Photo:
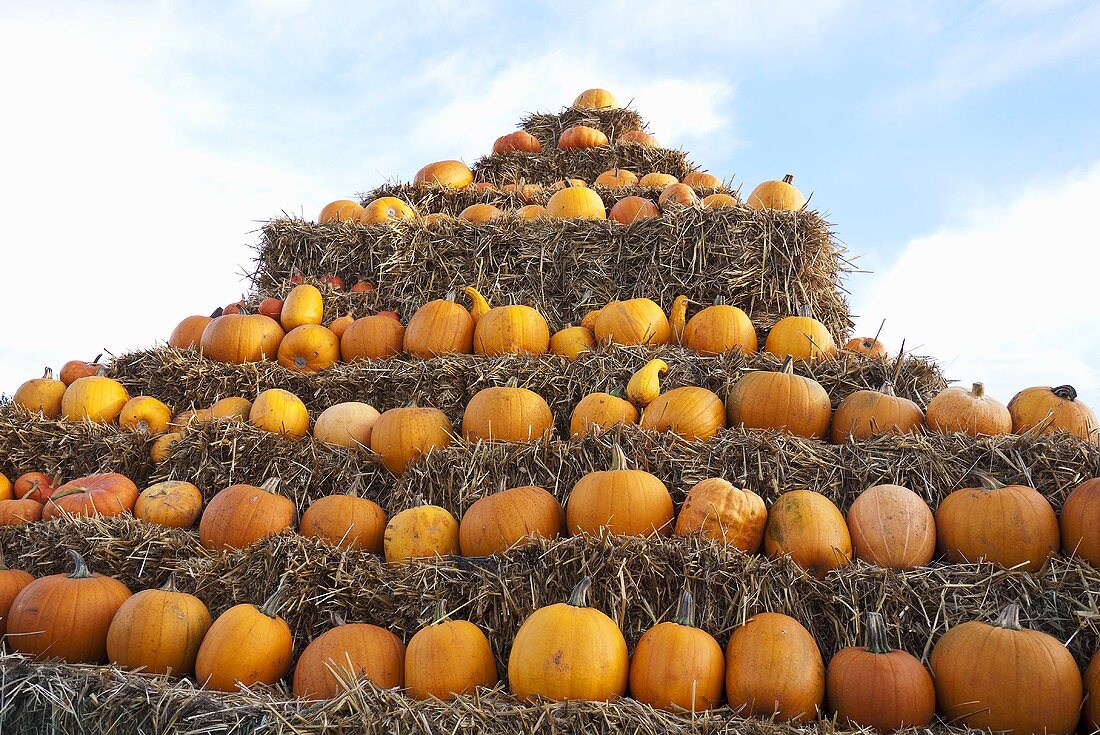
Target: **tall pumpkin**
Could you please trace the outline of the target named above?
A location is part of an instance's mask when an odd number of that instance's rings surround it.
[[[106,649],[110,662],[125,668],[142,668],[146,673],[162,675],[188,676],[193,674],[199,647],[211,625],[211,616],[205,604],[195,596],[177,590],[171,577],[165,587],[140,591],[129,598],[121,605],[111,622],[106,639]]]
[[[629,684],[631,697],[659,709],[679,709],[697,712],[713,709],[720,704],[723,695],[725,667],[722,648],[710,634],[694,625],[694,601],[686,586],[681,595],[677,612],[673,619],[650,628],[639,640],[630,663]]]
[[[725,427],[725,408],[721,398],[707,389],[693,386],[686,386],[667,391],[659,396],[643,410],[640,422],[642,428],[660,432],[670,431],[689,441],[706,441],[714,436]]]
[[[281,434],[295,438],[305,437],[309,430],[309,414],[303,402],[297,396],[283,389],[269,389],[260,393],[253,403],[249,413],[249,423],[265,431]]]
[[[288,625],[278,614],[278,605],[283,592],[280,588],[260,606],[244,603],[233,606],[219,616],[210,627],[202,641],[196,657],[195,668],[196,680],[208,689],[230,692],[258,684],[273,685],[285,676],[291,665],[293,657],[293,639]]]
[[[1022,735],[1045,733],[1049,735],[1070,735],[1077,727],[1083,699],[1082,676],[1073,657],[1060,641],[1042,632],[1023,628],[1019,620],[1019,605],[1009,604],[992,624],[973,620],[953,627],[941,637],[932,650],[930,661],[940,714],[947,720],[970,728]]]
[[[832,335],[824,324],[809,316],[798,315],[785,317],[776,323],[769,332],[765,342],[765,351],[781,359],[789,355],[795,358],[812,362],[835,357],[838,351]]]
[[[204,330],[199,343],[204,356],[214,361],[228,363],[244,363],[275,359],[284,334],[282,326],[275,320],[262,314],[240,313],[223,315],[211,321]]]
[[[639,345],[643,344],[660,345],[669,343],[672,335],[667,316],[655,302],[646,298],[638,298],[632,300],[611,302],[602,308],[595,320],[594,333],[597,342],[603,344],[612,343],[626,345]]]
[[[686,536],[692,533],[700,533],[705,537],[731,545],[748,554],[756,553],[761,547],[768,515],[763,499],[751,490],[738,488],[723,478],[709,478],[699,482],[689,490],[676,520],[675,535]]]
[[[1007,408],[986,394],[982,383],[974,383],[970,391],[960,387],[948,388],[935,396],[928,405],[926,413],[927,426],[930,430],[945,434],[956,433],[964,433],[973,437],[985,435],[998,435],[1010,433],[1012,429],[1012,418]]]
[[[403,686],[406,648],[394,633],[377,626],[361,623],[345,623],[330,629],[313,640],[299,656],[293,683],[293,690],[296,696],[309,700],[322,700],[334,698],[345,688],[342,682],[366,678],[379,687],[386,689]]]
[[[447,510],[438,506],[426,504],[421,500],[419,505],[400,511],[389,520],[384,531],[384,554],[389,563],[401,563],[409,560],[460,554],[459,535],[459,524]]]
[[[651,360],[632,375],[627,383],[625,396],[633,404],[643,408],[654,402],[661,395],[660,376],[668,372],[669,366],[664,360],[657,358]]]
[[[1063,553],[1083,559],[1095,567],[1100,568],[1100,535],[1097,531],[1100,527],[1100,478],[1092,478],[1077,486],[1068,496],[1063,506],[1060,519],[1061,542]]]
[[[323,296],[317,287],[307,283],[302,283],[294,287],[284,299],[279,321],[284,330],[289,332],[300,326],[307,325],[320,325],[323,321]]]
[[[764,538],[765,551],[771,558],[789,554],[794,562],[821,579],[830,571],[851,562],[852,542],[845,520],[836,505],[822,494],[808,490],[794,490],[782,494],[770,508]]]
[[[508,661],[508,677],[511,690],[520,700],[529,700],[536,696],[554,700],[612,701],[626,694],[629,665],[626,642],[617,624],[601,611],[586,606],[586,596],[591,584],[591,577],[585,577],[575,587],[567,603],[558,603],[536,610],[522,624],[513,642]]]
[[[383,313],[355,319],[346,329],[340,339],[340,350],[341,358],[345,363],[358,359],[378,359],[397,355],[402,353],[406,329],[397,318]]]
[[[674,516],[673,502],[667,487],[655,476],[645,471],[629,469],[627,458],[621,447],[615,444],[611,470],[590,472],[579,480],[572,490],[566,505],[566,521],[568,532],[572,535],[583,533],[597,534],[602,527],[615,535],[671,535]]]
[[[203,512],[199,524],[200,543],[207,548],[220,550],[241,549],[268,535],[293,527],[297,519],[297,512],[292,500],[275,492],[280,480],[272,477],[260,487],[242,484],[232,485],[218,492],[209,502]]]
[[[1038,571],[1060,547],[1060,535],[1057,517],[1048,500],[1034,488],[1018,485],[1007,486],[986,475],[981,475],[982,487],[957,489],[942,501],[936,511],[937,547],[948,562],[957,563],[987,561],[1009,568],[1020,567],[1029,571]]]
[[[935,713],[936,697],[932,678],[920,661],[908,652],[891,649],[887,641],[886,630],[881,614],[871,612],[866,619],[865,645],[848,647],[837,652],[829,663],[826,675],[827,705],[840,722],[860,727],[869,727],[881,732],[894,732],[905,727],[924,727],[929,725]]]
[[[732,633],[726,649],[726,693],[729,706],[745,716],[772,717],[781,722],[804,722],[816,718],[818,709],[823,702],[825,690],[825,666],[816,642],[811,633],[796,620],[783,614],[769,612],[755,615]]]
[[[825,389],[811,378],[793,374],[793,357],[788,356],[779,372],[753,371],[742,377],[731,389],[726,402],[729,426],[759,429],[780,429],[795,435],[811,438],[823,438],[828,428],[832,413],[831,402]]]
[[[383,554],[383,538],[388,518],[385,511],[376,503],[368,499],[349,495],[329,495],[313,501],[302,515],[299,530],[302,536],[322,539],[341,547],[362,549],[379,555]]]
[[[1012,418],[1013,432],[1018,434],[1033,431],[1045,434],[1062,430],[1095,444],[1100,443],[1100,431],[1095,414],[1087,405],[1078,399],[1076,390],[1070,384],[1052,388],[1044,386],[1028,388],[1016,394],[1007,406]]]
[[[66,553],[73,562],[74,570],[71,574],[57,574],[37,579],[23,587],[12,602],[7,618],[7,644],[12,650],[37,658],[59,658],[69,663],[103,663],[106,659],[106,644],[109,626],[118,609],[132,594],[121,581],[99,574],[93,574],[77,552],[70,550]]]
[[[56,418],[61,414],[63,398],[67,388],[64,382],[54,379],[52,369],[47,366],[42,377],[23,382],[12,397],[12,403],[31,412],[40,412],[47,418]]]
[[[470,505],[462,517],[459,527],[459,542],[462,556],[486,556],[501,553],[532,537],[555,539],[561,536],[564,523],[564,512],[558,499],[544,489],[536,486],[522,486],[502,490],[479,499]]]
[[[847,523],[856,557],[869,563],[897,570],[907,570],[928,565],[936,552],[936,528],[933,514],[927,503],[913,491],[898,485],[884,484],[871,487],[863,491],[850,506],[847,516]]]
[[[553,416],[547,402],[535,392],[517,386],[515,379],[511,379],[505,386],[497,386],[482,389],[471,398],[464,411],[462,421],[462,436],[469,441],[483,440],[488,441],[521,442],[537,440],[549,435],[553,429]]]
[[[97,423],[114,423],[131,397],[121,383],[113,379],[101,376],[90,376],[78,379],[67,387],[62,397],[61,412],[64,419],[71,421],[87,420]]]
[[[22,590],[35,579],[30,573],[17,569],[11,569],[6,565],[2,551],[0,551],[0,638],[5,634],[10,610],[15,599]],[[0,501],[0,503],[17,502],[22,501]]]
[[[452,292],[447,298],[430,301],[415,312],[405,328],[404,337],[404,350],[414,356],[426,359],[439,355],[458,353],[468,354],[472,352],[474,325],[470,312],[454,301]]]
[[[760,183],[751,193],[746,201],[748,206],[758,210],[775,210],[794,211],[801,210],[806,204],[806,197],[793,185],[794,175],[788,174],[781,180],[771,180]]]
[[[420,700],[432,698],[448,701],[459,695],[474,693],[478,687],[491,687],[498,682],[495,659],[488,639],[478,626],[466,620],[452,620],[448,618],[445,601],[440,600],[432,623],[416,632],[410,640],[405,653],[404,668],[404,684],[410,697]]]
[[[896,395],[891,383],[885,383],[881,390],[861,390],[853,392],[842,400],[834,412],[831,435],[832,442],[839,444],[850,438],[861,441],[874,436],[911,433],[919,430],[924,425],[924,413],[914,402]]]
[[[433,449],[448,446],[454,439],[453,428],[447,416],[439,409],[427,407],[408,406],[388,410],[381,414],[373,426],[371,436],[371,450],[380,457],[383,464],[394,474],[400,476],[410,463],[429,453]]]
[[[717,304],[703,309],[688,320],[683,335],[683,346],[705,355],[717,355],[734,351],[751,354],[757,352],[758,344],[756,330],[747,314],[739,308],[725,304]]]
[[[622,397],[607,393],[598,392],[587,395],[578,402],[571,415],[570,426],[570,434],[573,439],[585,436],[597,428],[605,429],[618,424],[633,425],[637,423],[640,414],[633,404]]]

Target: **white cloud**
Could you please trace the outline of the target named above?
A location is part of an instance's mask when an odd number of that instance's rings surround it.
[[[871,277],[873,284],[855,310],[862,315],[857,328],[860,333],[874,334],[882,318],[886,319],[885,337],[896,346],[905,337],[909,349],[938,357],[953,380],[985,382],[991,394],[1004,402],[1021,389],[1032,385],[1073,384],[1087,403],[1100,410],[1100,311],[1096,301],[1095,274],[1100,272],[1100,234],[1096,229],[1095,212],[1100,196],[1100,163],[1056,181],[1041,182],[998,206],[979,205],[962,225],[912,240],[887,270]]]

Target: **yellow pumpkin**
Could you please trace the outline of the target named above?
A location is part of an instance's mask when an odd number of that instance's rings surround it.
[[[578,109],[593,110],[620,108],[620,106],[614,95],[606,89],[598,88],[592,88],[585,91],[578,95],[573,103],[573,107]]]
[[[801,210],[806,204],[806,199],[802,194],[793,184],[794,176],[788,173],[781,181],[772,180],[761,183],[751,193],[746,202],[748,206],[758,210],[781,210],[794,211]]]
[[[340,360],[340,340],[330,329],[319,324],[305,324],[289,330],[278,347],[277,360],[286,369],[308,374],[328,369]]]
[[[661,432],[670,431],[689,441],[705,441],[713,437],[726,426],[726,410],[721,398],[707,389],[693,386],[684,386],[661,394],[643,410],[639,425],[645,429]]]
[[[654,401],[660,394],[660,376],[668,372],[669,366],[664,360],[657,358],[650,361],[631,376],[626,387],[626,397],[632,404],[644,408]]]
[[[158,399],[147,396],[139,396],[130,399],[123,407],[119,415],[119,427],[140,432],[145,434],[158,433],[166,429],[172,418],[171,409]]]
[[[401,511],[389,519],[384,532],[384,551],[386,560],[391,563],[399,563],[413,559],[460,554],[459,533],[459,524],[447,510],[437,506],[424,504]]]
[[[669,174],[659,173],[649,173],[641,177],[639,182],[640,187],[663,190],[667,187],[680,182],[676,177]]]
[[[347,222],[355,222],[359,221],[363,213],[363,208],[359,203],[349,200],[336,200],[325,205],[318,217],[318,223]]]
[[[566,327],[552,335],[549,342],[549,351],[553,354],[564,356],[571,360],[576,360],[581,353],[591,351],[595,346],[595,339],[591,330],[582,326]]]
[[[638,182],[638,177],[633,172],[623,169],[615,169],[605,171],[596,177],[593,184],[609,188],[619,188],[636,185]]]
[[[309,432],[309,414],[303,402],[296,396],[288,391],[280,389],[268,389],[259,394],[254,402],[249,414],[249,423],[263,430],[298,438],[304,437]]]
[[[416,211],[402,200],[395,197],[380,197],[367,204],[364,208],[358,222],[366,225],[392,221],[410,220],[416,218]]]
[[[62,398],[61,412],[64,419],[71,421],[88,420],[97,423],[114,423],[131,397],[119,381],[100,376],[90,376],[78,379],[68,386]]]
[[[838,352],[834,339],[824,324],[809,316],[790,316],[782,319],[773,326],[765,340],[765,351],[781,359],[789,355],[795,358],[813,362],[821,359],[835,357]]]
[[[40,412],[47,418],[56,418],[61,414],[63,397],[67,387],[64,382],[54,379],[52,368],[46,367],[42,378],[33,379],[25,382],[18,388],[12,398],[12,403],[32,412]]]
[[[319,325],[323,323],[323,297],[319,289],[310,284],[303,283],[294,287],[284,300],[279,320],[282,327],[288,332],[297,327],[308,324]]]
[[[509,305],[490,309],[477,319],[474,330],[473,345],[475,354],[492,356],[506,354],[528,354],[535,355],[544,354],[549,350],[550,337],[549,328],[544,317],[536,309],[523,305]]]
[[[570,185],[558,191],[551,196],[546,205],[546,209],[551,218],[562,219],[590,219],[605,220],[607,216],[606,208],[600,195],[591,188]]]
[[[630,300],[611,302],[598,311],[594,324],[594,334],[598,343],[603,344],[613,343],[625,345],[639,345],[643,344],[660,345],[669,343],[672,333],[667,317],[661,308],[651,300],[644,297]]]
[[[473,181],[473,173],[462,161],[452,160],[446,160],[428,164],[421,168],[414,177],[413,184],[419,186],[438,186],[463,189],[469,186]]]

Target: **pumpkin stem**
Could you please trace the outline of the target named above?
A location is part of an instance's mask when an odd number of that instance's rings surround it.
[[[984,384],[980,382],[975,382],[972,386],[971,393],[972,397],[977,398],[982,398],[985,393]]]
[[[272,493],[276,492],[281,481],[280,478],[273,477],[264,481],[260,487],[260,489],[266,492]]]
[[[1020,609],[1019,603],[1009,603],[999,614],[993,624],[994,626],[1010,630],[1023,630],[1019,619]]]
[[[679,601],[676,615],[673,617],[672,622],[684,626],[691,627],[695,627],[695,608],[694,599],[686,585],[682,591]]]
[[[446,609],[446,600],[441,598],[442,599],[437,600],[434,610],[433,620],[432,625],[438,625],[448,620],[449,614]]]
[[[896,394],[893,382],[889,381],[886,381],[879,392],[883,394],[888,396],[895,397]]]
[[[876,612],[867,613],[866,621],[865,642],[865,648],[868,652],[876,654],[887,654],[891,652],[887,639],[886,629],[882,615]]]
[[[514,376],[510,378],[506,382],[504,387],[511,388],[518,388],[518,378]]]
[[[263,614],[270,618],[274,619],[278,617],[278,613],[279,607],[288,591],[288,588],[284,585],[280,585],[257,610]]]
[[[592,578],[589,576],[585,576],[577,584],[572,591],[568,599],[567,604],[576,607],[587,607],[587,594],[592,584]]]
[[[219,307],[211,312],[210,317],[212,319],[217,318],[223,315],[224,311],[222,307]]]
[[[330,616],[334,627],[338,627],[346,625],[347,623],[346,619],[341,612],[335,610],[332,611]]]
[[[792,355],[787,355],[779,372],[790,375],[793,374],[793,365],[794,359]]]
[[[0,548],[0,571],[9,570],[5,560],[2,548]]]
[[[74,567],[74,571],[70,576],[71,579],[85,579],[93,576],[82,556],[74,550],[70,549],[65,553],[73,563]]]
[[[51,367],[48,366],[44,368],[43,379],[53,379],[53,371]]]
[[[794,178],[793,174],[788,173],[783,177],[782,182],[788,184],[793,184]]]
[[[456,290],[452,289],[445,294],[444,300],[454,302],[457,298],[457,294]]]
[[[613,455],[611,469],[613,471],[621,471],[629,469],[629,461],[621,445],[615,444],[612,451]]]
[[[1060,398],[1071,402],[1075,401],[1078,395],[1076,389],[1071,385],[1061,385],[1051,389],[1056,396]]]
[[[987,473],[979,471],[974,472],[979,478],[984,489],[988,491],[992,491],[1002,489],[1006,487],[1006,485]]]
[[[92,360],[90,364],[94,365],[98,365],[101,358],[102,358],[103,354],[104,353],[100,353]]]
[[[176,584],[175,577],[175,572],[169,575],[167,582],[161,587],[161,591],[172,592],[177,592],[179,591]]]

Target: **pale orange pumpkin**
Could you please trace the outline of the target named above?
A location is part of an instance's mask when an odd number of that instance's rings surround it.
[[[824,578],[828,572],[849,563],[852,557],[852,540],[844,517],[834,503],[820,493],[808,490],[794,490],[783,493],[770,508],[764,538],[764,549],[771,558],[789,554],[794,562],[819,578]]]
[[[1010,433],[1012,429],[1012,416],[1005,406],[985,394],[983,383],[974,383],[970,391],[960,387],[949,388],[936,395],[928,405],[926,415],[928,429],[942,433],[964,433],[973,437],[985,435],[998,435]]]
[[[568,532],[572,535],[583,533],[598,534],[601,528],[618,535],[671,535],[675,511],[668,488],[656,476],[641,470],[629,469],[627,458],[621,447],[615,444],[611,470],[590,472],[580,479],[574,487],[566,504],[566,521]]]
[[[585,125],[575,125],[563,131],[558,140],[558,147],[565,150],[572,149],[585,149],[609,145],[609,141],[606,135],[600,130]]]
[[[675,183],[665,187],[659,197],[658,202],[659,206],[663,209],[668,209],[671,205],[690,206],[694,206],[700,203],[698,196],[692,188],[686,184],[680,183]]]
[[[687,321],[682,339],[683,346],[705,355],[716,355],[737,350],[743,353],[755,353],[758,346],[756,330],[747,314],[739,308],[724,304],[718,304],[704,308]]]
[[[696,190],[720,189],[724,188],[723,182],[716,176],[707,172],[697,171],[691,171],[684,176],[682,182]]]
[[[314,423],[313,435],[318,441],[351,449],[362,447],[369,447],[373,427],[380,415],[378,411],[368,404],[361,402],[342,402],[329,407],[319,415]]]
[[[860,441],[876,436],[912,433],[920,430],[924,424],[924,413],[916,403],[896,395],[891,383],[886,383],[881,390],[862,390],[854,392],[843,399],[834,411],[831,438],[834,443],[841,444],[850,438]]]
[[[928,565],[936,552],[936,527],[934,517],[926,501],[909,489],[898,485],[884,484],[871,487],[859,494],[848,510],[847,523],[856,557],[869,563],[897,570],[907,570]]]
[[[639,179],[634,173],[628,170],[616,168],[605,171],[598,175],[594,181],[595,185],[613,189],[636,185]]]
[[[708,390],[700,387],[688,386],[674,389],[661,394],[644,409],[639,424],[642,428],[660,432],[670,431],[690,441],[705,441],[713,437],[726,426],[726,413],[724,404],[720,397]]]
[[[349,222],[358,222],[363,214],[363,208],[359,203],[349,200],[336,200],[325,205],[318,217],[318,223]]]
[[[485,203],[477,203],[468,206],[459,213],[458,218],[475,224],[481,224],[489,222],[502,216],[503,212],[498,208],[491,204]]]
[[[584,91],[575,99],[572,106],[577,109],[594,110],[619,108],[620,106],[614,95],[606,89],[598,88],[593,88]]]
[[[517,131],[497,138],[492,147],[492,153],[499,154],[512,152],[533,153],[537,153],[541,152],[541,145],[538,139],[525,131]]]
[[[596,428],[604,429],[618,424],[633,425],[638,422],[639,412],[631,402],[619,396],[600,392],[587,395],[579,401],[571,416],[570,433],[573,438],[586,436]]]
[[[621,134],[617,140],[618,144],[633,144],[651,148],[659,148],[660,144],[656,137],[641,130],[636,130]]]
[[[756,553],[761,548],[768,514],[764,502],[760,496],[750,490],[738,488],[723,478],[708,478],[694,485],[688,493],[677,517],[674,534],[683,537],[697,532],[705,537],[731,545],[748,554]]]
[[[680,182],[676,177],[669,174],[659,173],[647,173],[639,180],[638,184],[644,188],[664,190],[667,187]]]
[[[560,503],[554,496],[542,488],[534,486],[523,486],[504,489],[479,499],[470,505],[462,517],[459,527],[459,542],[462,556],[486,556],[502,553],[532,537],[555,539],[561,536],[564,525],[564,512]]]
[[[746,201],[748,206],[758,210],[779,210],[794,211],[801,210],[806,204],[806,199],[802,194],[793,184],[794,176],[788,173],[781,181],[772,180],[761,183],[751,193]]]
[[[299,532],[305,537],[322,539],[340,547],[362,549],[379,555],[383,554],[383,538],[388,518],[384,510],[376,503],[368,499],[349,495],[329,495],[313,501],[302,515]]]
[[[462,161],[452,160],[445,160],[428,164],[421,168],[414,177],[413,181],[414,185],[423,186],[440,186],[460,189],[464,189],[473,182],[473,173]]]
[[[660,209],[650,200],[644,197],[636,196],[628,196],[621,199],[612,206],[609,216],[611,220],[621,224],[628,225],[634,222],[660,216]]]

